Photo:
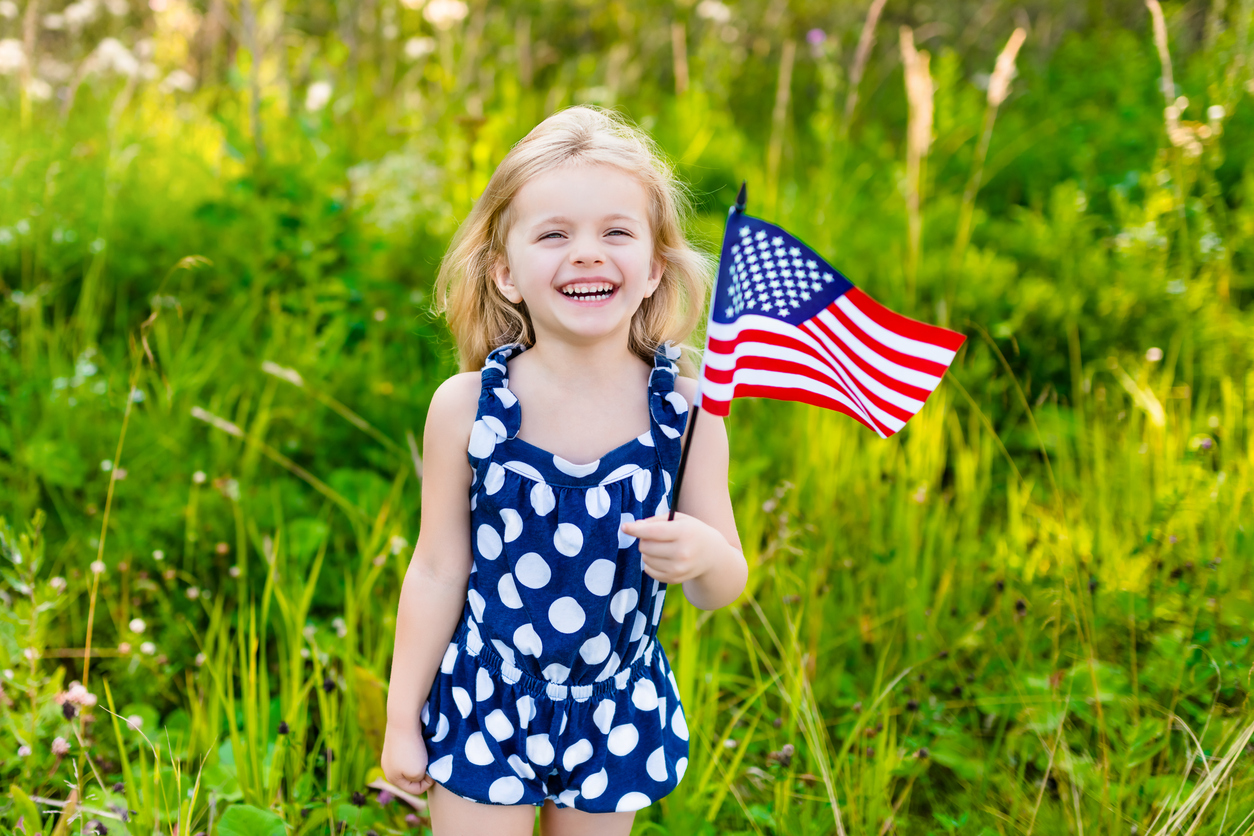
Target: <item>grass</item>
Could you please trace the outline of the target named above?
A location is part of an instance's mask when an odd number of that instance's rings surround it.
[[[430,393],[454,369],[443,327],[427,313],[433,267],[460,218],[509,144],[555,106],[595,99],[624,107],[652,131],[695,189],[694,238],[715,242],[735,186],[750,180],[750,212],[777,219],[887,305],[950,325],[970,338],[943,386],[903,433],[881,442],[845,417],[787,403],[738,401],[731,418],[732,494],[751,572],[736,605],[706,614],[675,597],[661,633],[682,689],[693,756],[681,789],[637,816],[637,833],[1248,834],[1254,831],[1250,707],[1254,487],[1248,3],[1231,5],[1194,41],[1185,8],[1166,8],[1176,78],[1202,106],[1224,105],[1198,156],[1167,136],[1149,18],[1110,19],[1077,28],[1036,7],[1009,98],[995,106],[967,80],[990,71],[1015,24],[1000,6],[984,27],[959,10],[937,12],[955,34],[890,8],[855,99],[844,80],[865,12],[786,6],[756,25],[743,9],[726,22],[670,7],[575,26],[553,8],[476,8],[444,31],[404,5],[340,40],[319,30],[321,10],[284,24],[289,49],[224,33],[203,58],[200,88],[164,93],[157,83],[91,77],[64,114],[0,76],[0,824],[30,832],[85,832],[96,820],[112,833],[422,832],[423,812],[369,789],[377,771],[397,593],[416,533],[422,454],[416,443]],[[909,118],[893,28],[913,25],[917,48],[932,50],[933,136],[906,176]],[[176,19],[150,12],[97,20],[92,37],[165,36],[163,73],[182,61]],[[405,35],[430,32],[430,57],[405,58],[402,40],[381,37],[391,13]],[[40,49],[67,63],[87,55],[86,41],[44,32]],[[334,82],[325,110],[303,108],[304,88],[317,79]]]

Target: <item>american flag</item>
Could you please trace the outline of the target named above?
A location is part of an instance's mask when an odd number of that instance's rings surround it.
[[[761,397],[804,402],[846,413],[886,438],[896,433],[922,406],[938,385],[965,337],[958,333],[903,317],[875,302],[802,242],[779,227],[744,214],[739,205],[729,213],[709,323],[696,405],[714,415],[727,416],[733,397]]]

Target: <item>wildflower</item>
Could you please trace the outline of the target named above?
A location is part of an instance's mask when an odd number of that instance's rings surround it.
[[[407,40],[404,45],[404,52],[407,58],[415,61],[433,52],[436,46],[434,39],[429,37],[415,37]]]
[[[58,594],[64,591],[67,585],[66,581],[62,576],[57,576],[49,579],[49,586]]]
[[[114,472],[114,479],[117,481],[121,481],[127,479],[128,472],[125,468],[117,467]]]
[[[430,0],[423,11],[423,17],[436,28],[443,30],[449,29],[455,24],[466,17],[468,13],[468,5],[462,0]]]
[[[117,652],[122,655],[128,655],[131,653],[132,647],[130,643],[124,641],[119,643],[117,648]]]
[[[697,6],[696,11],[699,17],[709,20],[715,23],[725,24],[729,22],[732,16],[731,9],[723,3],[718,0],[703,0]]]
[[[68,742],[62,737],[56,737],[52,743],[51,748],[54,755],[61,757],[65,755],[69,752],[70,746]]]
[[[995,586],[998,593],[1004,591],[1005,583],[1003,579],[998,579],[995,583]]]
[[[1152,363],[1160,361],[1163,357],[1163,353],[1161,349],[1157,347],[1152,347],[1147,350],[1145,357],[1147,361]]]
[[[36,661],[41,655],[39,649],[32,647],[28,647],[23,652],[23,656],[29,661]]]
[[[192,476],[192,481],[198,485],[206,483],[207,477],[203,470],[196,470]]]
[[[53,31],[59,31],[65,29],[65,18],[63,14],[57,13],[51,13],[44,16],[42,21],[44,28]]]
[[[286,721],[280,721],[277,728],[277,733],[280,735],[286,735],[290,732],[290,727]]]
[[[152,556],[154,560],[159,562],[164,560],[165,556],[164,551],[160,549],[157,549],[152,552]]]
[[[219,555],[225,555],[229,553],[229,545],[224,542],[218,542],[215,547],[215,552]]]
[[[0,0],[0,17],[11,20],[18,16],[18,6],[11,0]]]
[[[134,714],[127,717],[126,720],[128,727],[133,730],[137,730],[141,728],[143,724],[143,718],[136,714]]]
[[[927,496],[927,484],[921,482],[912,496],[913,501],[919,504],[925,503]]]
[[[72,3],[62,11],[67,25],[72,31],[78,31],[94,20],[98,12],[98,7],[95,0],[81,0]]]
[[[342,638],[346,636],[347,632],[346,624],[343,618],[338,616],[332,620],[332,625],[335,630],[338,637]]]
[[[195,600],[199,598],[201,593],[200,589],[195,586],[190,586],[185,592],[186,597],[191,600]]]
[[[115,793],[119,794],[123,793],[125,788],[123,783],[119,781],[113,784],[111,789]]]
[[[322,686],[325,693],[330,693],[335,690],[336,684],[333,678],[329,676],[325,678]]]
[[[194,660],[197,667],[203,666],[206,660],[206,655],[202,652],[197,654]]]
[[[108,833],[108,829],[101,821],[93,819],[87,822],[87,827],[89,831],[94,833],[98,836],[106,836]]]
[[[333,90],[332,85],[326,81],[318,81],[311,84],[307,91],[305,103],[306,109],[312,112],[316,112],[322,109],[327,104],[331,97]]]
[[[67,720],[73,720],[77,713],[77,710],[73,703],[67,702],[62,702],[62,711],[63,717]]]
[[[400,554],[408,544],[407,540],[403,537],[399,535],[395,535],[390,538],[389,544],[391,552],[394,555]]]
[[[377,308],[373,313],[373,317],[375,321],[380,322],[385,321],[387,317],[387,313],[386,309],[382,308]]]
[[[723,745],[725,748],[732,749],[738,747],[738,741],[729,737],[728,739],[724,740]]]
[[[919,708],[919,702],[914,699],[910,699],[906,705],[906,710],[913,712],[917,711]]]
[[[150,641],[141,642],[140,649],[141,653],[148,655],[153,655],[156,651],[156,647],[154,643]]]
[[[381,806],[385,806],[394,800],[395,796],[387,790],[381,790],[376,799]]]
[[[146,628],[146,624],[142,618],[134,618],[129,623],[130,630],[135,633],[143,633]]]
[[[1020,616],[1025,615],[1027,610],[1027,602],[1021,598],[1016,600],[1015,605],[1016,613]]]
[[[350,799],[353,806],[361,807],[365,805],[366,801],[364,794],[359,791],[354,791]]]
[[[8,38],[0,41],[0,76],[18,74],[26,64],[26,60],[22,43],[19,39]]]
[[[195,89],[195,78],[182,69],[175,69],[163,80],[159,86],[160,90],[165,93],[170,93],[174,91],[191,92]]]
[[[174,581],[176,577],[176,571],[173,569],[168,569],[162,573],[163,578],[167,581]]]
[[[228,568],[228,575],[232,578],[238,578],[241,573],[240,567],[235,565]]]
[[[31,747],[28,745],[20,745],[17,751],[17,755],[22,758],[27,757],[31,755],[32,751]]]
[[[105,571],[105,564],[99,560],[95,560],[90,565],[90,569],[93,574],[98,575]]]
[[[922,747],[917,751],[916,756],[920,759],[927,759],[931,756],[929,751],[926,747]]]

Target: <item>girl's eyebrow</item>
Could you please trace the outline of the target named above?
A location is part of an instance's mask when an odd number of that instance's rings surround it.
[[[551,216],[535,224],[533,228],[537,228],[552,224],[572,224],[572,220],[563,216]],[[601,221],[606,222],[617,220],[626,220],[638,223],[642,222],[636,216],[628,214],[619,213],[615,213],[603,217]]]

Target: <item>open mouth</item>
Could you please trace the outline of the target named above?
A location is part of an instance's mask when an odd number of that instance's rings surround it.
[[[605,282],[598,282],[594,283],[573,283],[562,288],[561,292],[566,296],[577,301],[597,302],[607,300],[613,295],[615,288],[612,284]]]

